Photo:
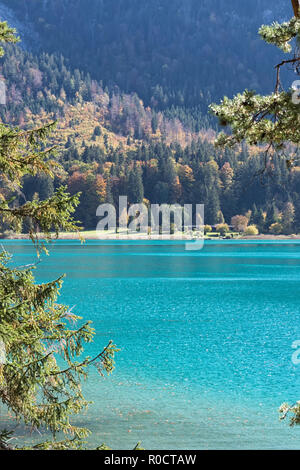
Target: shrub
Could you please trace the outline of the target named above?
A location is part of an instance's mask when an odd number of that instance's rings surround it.
[[[204,228],[204,232],[205,234],[213,232],[212,231],[212,227],[209,225],[205,225]]]
[[[246,235],[250,236],[254,236],[259,234],[259,231],[257,227],[255,226],[257,225],[251,225],[247,227],[244,233]]]
[[[229,226],[225,223],[223,224],[216,225],[218,226],[216,228],[217,232],[218,232],[223,236],[230,231]]]

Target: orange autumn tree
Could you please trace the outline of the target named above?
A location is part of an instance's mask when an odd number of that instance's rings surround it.
[[[99,205],[105,201],[106,197],[106,190],[107,184],[102,175],[98,174],[96,175],[91,171],[83,173],[76,171],[68,178],[68,189],[71,194],[81,193],[80,200],[80,204],[76,210],[75,215],[82,223],[86,229],[91,229],[96,227],[96,210]]]

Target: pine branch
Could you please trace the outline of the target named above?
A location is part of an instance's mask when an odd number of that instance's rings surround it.
[[[56,376],[64,374],[66,374],[71,371],[75,371],[83,367],[86,367],[94,363],[100,359],[104,362],[105,362],[110,353],[116,349],[112,349],[113,343],[111,340],[108,345],[103,351],[93,358],[94,359],[88,360],[86,359],[79,364],[75,364],[64,370],[60,371],[50,374],[51,377]]]

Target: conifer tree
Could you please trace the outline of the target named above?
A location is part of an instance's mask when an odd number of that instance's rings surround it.
[[[218,193],[216,189],[217,188],[212,187],[209,192],[207,198],[206,204],[205,207],[205,212],[206,222],[210,225],[214,225],[219,222],[219,218],[220,206]]]
[[[262,208],[261,207],[258,211],[258,213],[255,224],[261,233],[262,231],[263,233],[265,226],[265,216]]]
[[[285,205],[283,209],[282,216],[282,221],[283,229],[285,234],[291,234],[293,230],[293,226],[295,217],[295,209],[293,203],[289,201]]]
[[[144,194],[144,189],[143,185],[142,172],[140,168],[135,164],[132,170],[130,171],[128,185],[128,192],[129,202],[133,204],[143,202]]]
[[[265,231],[268,232],[271,225],[278,222],[278,210],[276,207],[275,203],[273,202],[269,207],[267,211],[265,222]]]
[[[249,223],[252,224],[256,225],[257,224],[258,216],[258,210],[256,204],[254,203],[252,207],[250,220]]]
[[[71,423],[71,417],[85,408],[88,404],[83,395],[81,387],[82,379],[86,378],[89,365],[94,364],[101,374],[113,371],[115,347],[111,342],[94,358],[82,357],[84,344],[92,341],[94,332],[89,321],[77,326],[80,319],[67,306],[58,304],[57,299],[62,283],[62,277],[46,284],[37,284],[33,274],[35,266],[17,267],[10,267],[11,256],[3,249],[0,255],[0,342],[1,346],[0,375],[0,401],[8,408],[11,419],[22,422],[33,430],[47,430],[53,435],[51,440],[35,445],[34,449],[58,449],[77,448],[82,446],[82,441],[90,432],[86,429]],[[54,124],[27,131],[0,124],[0,168],[2,181],[6,188],[6,192],[16,196],[11,198],[0,197],[0,216],[9,227],[15,231],[20,231],[24,221],[29,222],[29,234],[38,251],[47,246],[41,244],[39,233],[43,233],[43,238],[48,241],[53,238],[52,232],[77,230],[78,226],[72,215],[79,201],[78,195],[70,196],[62,186],[52,196],[42,201],[35,198],[21,205],[16,204],[16,197],[21,191],[23,178],[28,175],[34,176],[42,174],[53,177],[57,164],[53,157],[53,149],[46,146],[47,137]],[[15,31],[2,22],[0,26],[0,42],[17,42]],[[9,449],[10,431],[0,428],[0,449]],[[0,55],[4,54],[1,48]]]

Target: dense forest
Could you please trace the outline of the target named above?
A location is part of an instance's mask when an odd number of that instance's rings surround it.
[[[42,51],[62,53],[70,62],[71,66],[90,73],[93,79],[101,80],[107,85],[118,85],[123,92],[136,92],[147,105],[159,110],[175,106],[193,107],[201,105],[204,111],[212,99],[217,100],[227,94],[231,95],[244,88],[251,88],[261,91],[273,87],[273,78],[269,72],[269,65],[277,60],[277,51],[265,45],[256,34],[261,23],[272,21],[287,13],[284,0],[276,0],[271,6],[274,10],[270,10],[270,2],[266,0],[252,0],[248,2],[237,0],[222,1],[196,0],[150,0],[143,2],[136,0],[54,0],[46,1],[24,0],[5,0],[4,3],[13,8],[19,18],[30,20],[39,36]]]
[[[82,192],[81,202],[76,215],[86,229],[94,229],[97,223],[95,212],[100,202],[118,202],[118,196],[127,194],[130,202],[139,202],[145,199],[152,203],[205,203],[206,223],[210,225],[230,223],[233,216],[246,216],[249,224],[255,224],[260,232],[300,232],[300,192],[298,168],[289,169],[284,159],[275,155],[272,164],[264,169],[263,152],[246,146],[233,150],[218,150],[212,145],[218,126],[207,110],[209,103],[245,87],[269,91],[274,85],[273,66],[278,58],[276,50],[267,47],[257,36],[257,29],[263,21],[271,22],[281,12],[282,0],[276,2],[276,13],[272,12],[266,0],[254,0],[249,4],[237,0],[209,2],[152,0],[147,2],[131,0],[51,0],[44,2],[29,0],[3,0],[0,4],[9,6],[19,20],[26,26],[24,36],[39,37],[38,43],[33,46],[7,46],[5,55],[0,64],[0,72],[6,83],[8,104],[0,107],[1,121],[27,128],[53,120],[59,121],[51,142],[58,147],[57,157],[63,168],[56,176],[54,184],[43,175],[25,178],[23,192],[17,199],[49,198],[56,186],[65,184],[71,193]]]

